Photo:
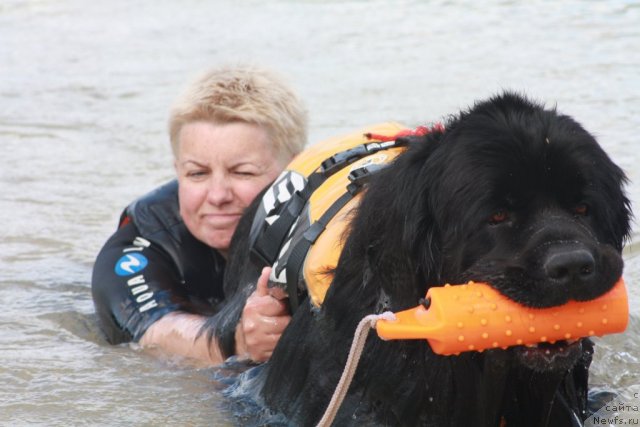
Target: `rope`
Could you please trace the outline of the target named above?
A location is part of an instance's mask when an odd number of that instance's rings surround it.
[[[359,323],[356,329],[345,367],[342,373],[341,377],[327,408],[322,418],[317,425],[317,427],[329,427],[332,423],[346,395],[355,373],[361,357],[369,330],[375,328],[377,320],[382,319],[391,321],[395,320],[395,315],[391,312],[385,312],[379,315],[369,315],[364,317]]]

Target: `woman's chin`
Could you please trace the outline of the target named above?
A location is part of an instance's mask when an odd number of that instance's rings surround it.
[[[213,230],[208,229],[197,233],[192,233],[197,239],[220,252],[225,255],[230,245],[231,240],[233,235],[233,231],[227,230]]]

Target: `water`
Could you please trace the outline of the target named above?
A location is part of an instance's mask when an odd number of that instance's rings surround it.
[[[197,1],[162,1],[0,0],[0,219],[0,425],[74,425],[233,425],[209,372],[159,359],[131,347],[106,345],[95,325],[89,287],[92,259],[115,226],[120,211],[130,200],[173,176],[165,122],[169,104],[188,79],[206,67],[227,62],[255,62],[279,70],[303,96],[310,110],[312,142],[373,123],[394,120],[412,125],[435,121],[503,88],[519,89],[575,117],[591,131],[632,180],[628,191],[636,209],[640,204],[640,151],[636,146],[640,121],[640,4],[630,1],[396,1]],[[632,323],[625,334],[599,340],[591,383],[624,392],[640,390],[640,237],[627,245],[625,276],[631,292]]]

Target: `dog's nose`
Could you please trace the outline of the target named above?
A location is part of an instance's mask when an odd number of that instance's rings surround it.
[[[588,280],[594,275],[595,265],[595,259],[590,251],[581,248],[577,249],[556,249],[549,252],[544,263],[544,268],[547,276],[560,284],[566,284]]]

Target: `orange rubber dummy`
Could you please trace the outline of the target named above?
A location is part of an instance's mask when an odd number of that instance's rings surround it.
[[[469,282],[465,285],[438,287],[430,288],[426,296],[430,304],[428,309],[422,305],[395,314],[397,320],[378,320],[376,326],[377,334],[385,340],[400,339],[427,339],[434,352],[443,355],[451,355],[466,351],[480,351],[493,348],[505,348],[516,345],[531,345],[543,342],[553,343],[560,340],[570,340],[591,336],[600,336],[624,331],[628,322],[628,301],[624,283],[621,278],[610,291],[596,299],[584,302],[572,301],[557,307],[539,309],[526,307],[507,298],[486,284]]]

